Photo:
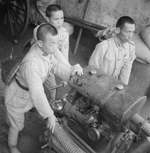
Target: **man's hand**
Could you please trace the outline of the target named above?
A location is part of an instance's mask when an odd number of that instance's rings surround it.
[[[53,114],[52,116],[48,118],[47,123],[47,128],[49,128],[53,134],[56,122],[56,118]]]
[[[83,68],[78,64],[77,64],[73,66],[72,70],[71,75],[75,75],[76,74],[80,76],[83,75]]]

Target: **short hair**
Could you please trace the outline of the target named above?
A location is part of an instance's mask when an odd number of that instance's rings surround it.
[[[135,24],[135,22],[131,17],[127,16],[123,16],[119,18],[116,24],[116,27],[123,28],[123,26],[126,24],[124,23]]]
[[[56,33],[58,33],[56,28],[52,25],[48,23],[44,23],[46,24],[41,24],[38,28],[36,34],[37,32],[36,37],[37,35],[37,40],[42,40],[43,41],[44,40],[47,33],[50,33],[54,36],[58,34]]]
[[[46,15],[47,17],[51,17],[52,12],[54,12],[62,10],[61,6],[57,4],[51,4],[53,5],[49,5],[46,9]]]

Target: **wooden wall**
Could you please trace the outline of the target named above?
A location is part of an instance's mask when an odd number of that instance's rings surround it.
[[[88,8],[84,19],[91,22],[102,25],[106,26],[113,25],[119,17],[124,15],[128,15],[134,18],[137,23],[138,27],[138,29],[147,24],[150,24],[150,0],[89,0]],[[85,4],[87,0],[59,0],[65,11],[65,14],[69,16],[78,17],[82,18],[83,13]]]

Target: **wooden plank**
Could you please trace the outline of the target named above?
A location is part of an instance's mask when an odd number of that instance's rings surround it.
[[[92,23],[88,21],[86,21],[82,19],[77,18],[65,17],[65,21],[70,23],[76,26],[80,26],[79,27],[94,31],[104,30],[106,27]]]

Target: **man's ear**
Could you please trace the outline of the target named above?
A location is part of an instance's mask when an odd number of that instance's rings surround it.
[[[116,34],[119,34],[120,32],[120,28],[118,27],[117,26],[115,32],[116,30]]]
[[[39,47],[43,47],[43,41],[39,40],[37,42],[39,46]]]

